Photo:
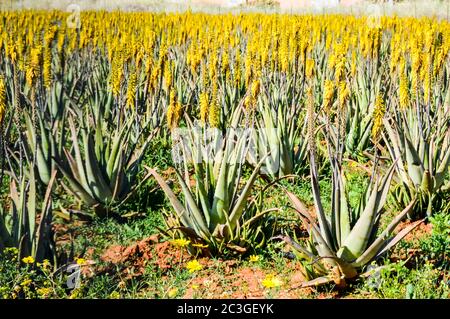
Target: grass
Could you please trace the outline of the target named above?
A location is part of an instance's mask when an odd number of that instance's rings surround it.
[[[18,296],[32,298],[39,297],[82,298],[168,298],[170,291],[172,297],[177,298],[187,296],[197,298],[233,296],[238,292],[245,294],[246,289],[225,288],[234,286],[239,281],[237,275],[249,268],[262,276],[274,273],[288,283],[290,278],[298,273],[297,262],[287,259],[276,243],[270,243],[267,250],[259,252],[261,257],[258,262],[251,262],[247,259],[238,260],[230,267],[227,262],[219,259],[212,260],[200,271],[190,274],[185,267],[174,267],[168,270],[154,267],[151,262],[145,267],[145,271],[138,276],[127,278],[126,265],[119,264],[106,266],[107,271],[87,275],[83,274],[80,288],[73,290],[65,289],[66,274],[54,277],[38,269],[31,271],[26,267],[17,268],[17,262],[13,253],[0,258],[0,292],[3,297],[11,297],[6,295],[10,291],[14,291]],[[331,285],[309,291],[295,291],[290,296],[295,293],[302,293],[309,298],[323,297],[358,298],[364,296],[375,298],[449,298],[450,287],[448,249],[449,245],[448,228],[448,216],[438,214],[431,221],[434,228],[432,234],[415,243],[401,246],[397,250],[418,249],[413,267],[404,261],[394,261],[386,260],[381,264],[387,268],[366,281],[359,280],[343,291],[334,292]],[[106,247],[116,244],[127,245],[156,233],[158,224],[153,215],[125,224],[110,220],[104,221],[96,221],[89,225],[80,226],[76,240],[75,255],[82,257],[87,245],[95,250],[91,257],[96,269],[108,264],[102,262],[99,257]],[[274,298],[286,295],[287,287],[264,289],[258,281],[259,293],[264,293],[263,297]],[[40,295],[37,289],[51,287],[52,295]],[[208,290],[208,281],[209,276],[214,276],[214,288]],[[27,287],[21,284],[28,279],[33,280]]]

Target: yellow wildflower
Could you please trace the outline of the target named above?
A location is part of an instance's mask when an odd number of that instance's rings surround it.
[[[38,288],[37,291],[38,295],[42,297],[46,297],[50,295],[52,293],[52,289],[48,287],[43,287],[45,288]]]
[[[23,263],[28,264],[32,264],[36,261],[35,260],[32,256],[27,256],[29,257],[24,257],[22,260]]]
[[[82,290],[78,288],[76,288],[76,290],[75,288],[69,296],[69,299],[76,299],[80,297],[82,293]]]
[[[20,285],[23,287],[26,287],[30,285],[32,282],[32,280],[28,278],[29,279],[25,279]]]
[[[15,247],[8,247],[10,248],[5,248],[4,252],[7,253],[14,255],[18,254],[18,249]]]
[[[192,273],[200,270],[204,267],[196,260],[192,260],[194,261],[189,261],[186,266],[186,267],[190,273]]]
[[[190,243],[190,241],[185,239],[174,239],[176,240],[172,240],[171,242],[174,246],[183,247],[188,246]]]
[[[177,296],[178,292],[178,288],[172,288],[174,289],[170,289],[168,292],[168,296],[169,298],[173,298]]]
[[[77,264],[81,266],[82,265],[86,264],[86,260],[83,258],[77,258],[76,261]]]
[[[262,285],[266,288],[273,288],[281,286],[283,283],[281,280],[274,275],[270,274],[271,275],[266,275],[265,279],[262,281]]]
[[[250,262],[257,262],[261,260],[261,256],[257,255],[251,255],[249,259]]]
[[[109,296],[110,299],[120,299],[120,293],[116,291],[113,291]]]

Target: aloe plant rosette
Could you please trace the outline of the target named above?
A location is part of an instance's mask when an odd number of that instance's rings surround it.
[[[252,193],[262,162],[257,165],[247,179],[243,181],[243,170],[249,143],[249,132],[244,130],[238,132],[231,129],[224,137],[219,130],[200,127],[194,128],[191,122],[188,129],[184,130],[182,136],[184,140],[181,144],[180,149],[182,156],[179,167],[175,170],[183,199],[179,199],[172,190],[162,176],[153,169],[149,169],[169,199],[175,213],[175,218],[168,216],[169,225],[179,230],[194,243],[201,243],[207,246],[208,254],[222,253],[226,250],[242,253],[256,240],[264,237],[258,223],[259,219],[266,213],[255,209],[256,205]]]

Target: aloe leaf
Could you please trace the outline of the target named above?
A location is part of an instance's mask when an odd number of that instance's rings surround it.
[[[221,164],[216,186],[214,193],[214,197],[212,206],[211,211],[211,221],[213,225],[222,224],[225,222],[225,218],[224,214],[227,213],[229,207],[228,188],[228,172],[230,164],[227,161],[226,157],[228,152],[225,150],[224,160],[221,161]]]
[[[351,262],[359,257],[363,253],[367,246],[369,241],[370,235],[374,226],[375,220],[380,210],[384,205],[386,199],[386,195],[391,182],[394,170],[393,169],[393,164],[382,182],[380,186],[378,186],[378,181],[375,182],[375,185],[372,191],[365,208],[349,235],[345,239],[341,248],[337,255],[349,262]]]
[[[372,121],[368,121],[361,137],[359,142],[357,146],[357,150],[360,152],[362,152],[366,147],[369,141],[371,132],[373,122]]]
[[[55,162],[60,171],[62,172],[65,177],[69,182],[69,189],[76,197],[80,199],[84,202],[89,206],[93,206],[93,205],[97,204],[97,200],[90,194],[90,190],[89,189],[85,189],[73,176],[64,166],[60,161],[55,159]]]
[[[209,196],[206,190],[204,185],[203,180],[196,175],[195,180],[196,178],[196,183],[198,194],[199,200],[202,207],[203,214],[208,228],[211,229],[212,226],[210,216],[211,212],[211,208],[209,202]]]
[[[26,129],[27,140],[31,148],[31,151],[35,149],[36,145],[36,137],[34,127],[32,123],[31,119],[27,111],[25,110],[24,109],[23,116],[24,114],[25,123],[27,130]]]
[[[72,118],[69,118],[68,120],[72,138],[73,146],[75,153],[75,159],[77,166],[77,171],[79,178],[79,183],[85,190],[89,189],[90,191],[89,183],[88,183],[81,154],[79,147],[80,143]],[[90,195],[93,196],[93,194]]]
[[[250,195],[254,183],[258,176],[259,171],[262,165],[265,158],[263,158],[254,169],[252,174],[248,180],[245,186],[242,190],[240,195],[231,212],[229,219],[232,226],[236,225],[236,224],[241,217],[247,202],[248,198]]]
[[[405,154],[405,149],[401,147],[400,140],[398,135],[391,126],[388,120],[386,118],[382,120],[389,137],[389,140],[385,138],[386,142],[386,146],[387,146],[391,154],[391,159],[397,160],[396,164],[397,166],[397,170],[402,179],[405,184],[409,184],[410,179],[403,164],[403,159],[402,154]]]
[[[111,190],[108,182],[104,178],[99,164],[95,155],[95,148],[93,140],[91,135],[87,133],[83,132],[83,137],[85,150],[86,160],[86,170],[89,186],[89,187],[94,195],[101,203],[105,203],[109,204],[113,199]]]
[[[109,177],[110,181],[109,180],[109,185],[113,191],[112,194],[112,198],[115,199],[120,199],[120,198],[124,191],[124,182],[126,178],[125,173],[123,169],[123,158],[122,153],[118,158],[117,167],[113,172],[112,176]]]
[[[299,244],[290,237],[288,236],[283,236],[281,239],[287,244],[294,248],[294,249],[308,257],[308,258],[313,259],[316,257],[315,255],[311,253],[308,249],[303,246]]]
[[[414,205],[416,201],[414,198],[403,211],[394,218],[391,222],[386,228],[377,238],[352,264],[355,267],[360,267],[366,264],[372,260],[374,256],[376,256],[380,249],[385,243],[387,239],[392,232],[395,228],[401,221],[407,215]]]
[[[112,144],[110,153],[108,159],[106,169],[108,176],[112,176],[114,168],[116,163],[117,163],[117,159],[119,151],[120,148],[123,147],[123,142],[128,140],[125,138],[123,138],[125,133],[130,130],[128,125],[124,125],[121,129],[119,133],[116,134],[112,140]]]
[[[408,173],[412,180],[416,186],[420,186],[422,179],[424,171],[423,164],[420,159],[420,158],[410,140],[405,137],[406,158],[408,167]]]
[[[147,167],[146,168],[150,174],[152,174],[168,198],[177,215],[185,226],[191,225],[190,224],[190,222],[186,215],[187,215],[186,210],[182,203],[178,200],[176,196],[173,192],[171,188],[169,186],[159,174],[154,169]]]
[[[409,225],[396,234],[393,238],[386,242],[384,247],[377,254],[373,259],[375,260],[382,256],[384,254],[393,247],[401,240],[413,230],[422,223],[424,222],[424,219],[413,222]]]
[[[328,245],[332,245],[333,243],[329,224],[326,218],[323,208],[321,200],[317,169],[314,155],[311,151],[310,158],[310,167],[312,188],[314,201],[316,210],[318,217],[320,229],[322,235]]]
[[[320,257],[325,260],[331,267],[338,267],[340,271],[344,276],[346,278],[353,278],[357,276],[357,272],[355,268],[348,263],[343,259],[339,258],[331,249],[327,244],[325,240],[322,236],[320,232],[317,228],[313,223],[310,228],[311,232],[315,241],[315,246],[318,252]]]
[[[338,181],[340,185],[339,187],[340,191],[340,199],[339,197],[340,205],[340,221],[339,219],[340,226],[340,233],[339,242],[342,242],[349,234],[351,230],[350,219],[350,213],[348,205],[348,202],[345,190],[345,185],[343,179],[343,175],[341,171],[339,169],[338,174],[339,178],[340,177]]]
[[[29,231],[28,235],[30,239],[34,237],[35,233],[36,221],[37,216],[36,213],[36,185],[34,171],[30,170],[29,188],[27,194],[24,193],[22,196],[27,197],[27,203],[26,207],[28,218],[28,219],[27,223],[29,227],[28,231]]]
[[[186,184],[183,179],[180,173],[176,169],[176,173],[183,192],[184,197],[187,205],[194,218],[195,225],[198,226],[200,233],[202,233],[204,237],[208,238],[212,235],[209,230],[197,204],[193,197],[191,192]]]
[[[448,170],[448,168],[450,164],[450,148],[448,145],[445,150],[445,154],[435,174],[435,188],[440,188],[445,180],[445,176]]]
[[[50,168],[51,168],[48,164],[49,162],[46,157],[44,153],[45,152],[42,148],[42,145],[38,145],[38,146],[35,151],[36,151],[36,163],[39,174],[39,177],[42,182],[46,185],[47,185],[50,179]]]
[[[308,219],[311,224],[312,222],[313,224],[314,220],[308,210],[306,205],[296,196],[292,193],[286,190],[287,191],[285,191],[288,196],[289,199],[293,205],[297,212]]]
[[[39,177],[44,184],[47,185],[50,179],[51,159],[51,151],[50,144],[48,136],[48,132],[45,128],[42,120],[40,116],[38,115],[39,124],[40,128],[40,133],[39,137],[40,139],[40,143],[37,143],[36,152],[36,156],[37,166],[39,174]]]
[[[306,282],[302,283],[300,287],[303,288],[316,287],[328,284],[334,281],[333,278],[328,277],[326,276],[322,276]]]
[[[51,194],[53,185],[56,177],[57,171],[53,171],[50,178],[46,191],[42,205],[42,209],[41,216],[36,236],[35,235],[36,245],[36,251],[35,255],[37,260],[42,261],[46,257],[47,251],[46,251],[50,246],[52,230],[52,217],[53,219],[52,210],[52,203]]]

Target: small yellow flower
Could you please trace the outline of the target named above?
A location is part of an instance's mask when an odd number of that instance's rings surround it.
[[[273,288],[281,286],[283,283],[280,279],[275,276],[271,274],[269,276],[268,274],[262,282],[262,285],[266,288]]]
[[[52,290],[53,289],[46,287],[48,288],[41,288],[37,289],[37,293],[42,297],[46,297],[51,294]]]
[[[14,247],[8,247],[10,248],[5,248],[4,252],[7,253],[14,254],[12,255],[18,254],[18,249]]]
[[[190,244],[190,241],[185,239],[174,239],[176,240],[172,240],[171,242],[174,246],[183,247],[184,247]]]
[[[169,298],[173,298],[177,296],[178,292],[178,288],[172,288],[174,289],[170,289],[168,292],[168,296]]]
[[[37,263],[36,265],[40,268],[45,269],[49,267],[50,265],[50,261],[48,259],[44,259],[42,263]]]
[[[261,260],[261,257],[258,255],[251,255],[249,259],[250,262],[257,262]]]
[[[33,264],[35,261],[33,257],[31,256],[27,256],[29,257],[24,257],[22,260],[23,263],[28,264]]]
[[[20,285],[24,287],[25,287],[29,286],[32,282],[32,280],[30,279],[25,279]]]
[[[113,291],[109,296],[110,299],[120,299],[120,293],[116,291]]]
[[[82,265],[86,264],[86,260],[83,258],[77,258],[76,261],[77,264],[81,266]]]
[[[194,284],[190,287],[194,290],[198,290],[199,289],[199,285]]]
[[[69,299],[76,299],[80,297],[81,295],[81,289],[74,289],[71,294],[70,293]]]
[[[204,267],[196,260],[192,260],[194,261],[189,261],[186,266],[186,267],[189,271],[191,273],[201,270]]]

